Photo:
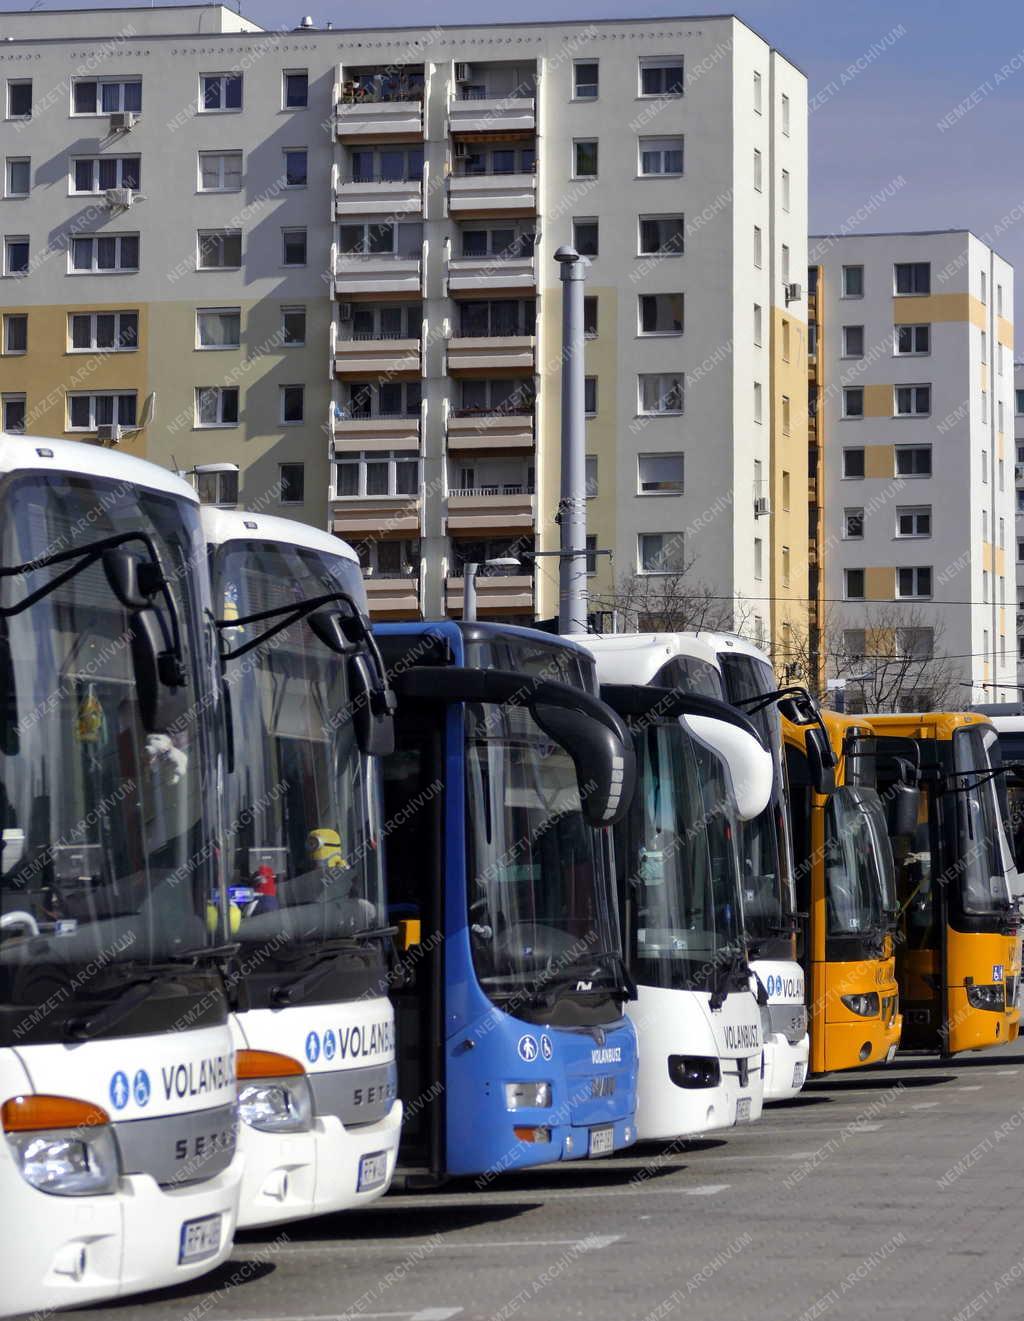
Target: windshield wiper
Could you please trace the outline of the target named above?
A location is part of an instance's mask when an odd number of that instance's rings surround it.
[[[321,946],[317,963],[294,981],[284,985],[276,985],[271,992],[271,998],[275,1004],[283,1006],[295,1004],[330,974],[338,961],[347,953],[359,948],[359,943],[396,935],[399,928],[391,926],[379,928],[368,928],[332,942],[332,947]]]
[[[741,949],[735,949],[730,952],[729,960],[719,968],[719,975],[714,980],[714,986],[709,999],[709,1008],[713,1010],[722,1009],[730,990],[740,989],[731,983],[742,978],[749,982],[750,968],[746,952]]]
[[[115,999],[104,1008],[92,1015],[66,1020],[64,1036],[77,1040],[85,1040],[98,1036],[115,1026],[149,998],[161,984],[162,979],[155,975],[133,980],[121,988]]]

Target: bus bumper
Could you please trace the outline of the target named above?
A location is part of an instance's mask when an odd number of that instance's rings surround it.
[[[310,1133],[272,1134],[239,1123],[239,1147],[245,1162],[238,1222],[239,1228],[265,1226],[349,1209],[374,1201],[386,1192],[393,1177],[402,1123],[403,1103],[395,1101],[386,1115],[378,1121],[346,1129],[338,1115],[317,1115]]]
[[[792,1099],[801,1091],[807,1076],[809,1053],[809,1037],[806,1033],[798,1042],[792,1043],[782,1034],[774,1033],[766,1037],[764,1048],[765,1074],[764,1079],[764,1102],[771,1102]]]
[[[825,1035],[825,1071],[830,1072],[850,1069],[886,1061],[899,1044],[902,1028],[902,1015],[896,1014],[888,1023],[879,1018],[848,1022],[831,1022],[823,1024],[821,1028]]]

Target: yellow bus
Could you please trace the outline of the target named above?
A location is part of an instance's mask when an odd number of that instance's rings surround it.
[[[904,1047],[937,1050],[944,1056],[1011,1042],[1018,1036],[1020,1015],[1016,1000],[1021,967],[1019,884],[1007,832],[1006,793],[997,733],[988,717],[974,713],[934,712],[863,717],[877,735],[878,787],[884,799],[910,765],[916,770],[921,788],[916,828],[904,830],[889,822],[901,919],[897,936],[896,971],[904,1017]]]
[[[825,711],[821,713],[835,762],[835,790],[828,795],[815,791],[813,726],[783,722],[786,750],[798,909],[805,915],[803,958],[807,987],[810,1041],[810,1073],[817,1074],[891,1060],[899,1043],[902,1023],[896,977],[893,934],[898,913],[893,860],[885,810],[877,792],[873,733],[862,720]]]

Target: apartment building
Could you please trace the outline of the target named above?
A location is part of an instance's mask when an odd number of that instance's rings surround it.
[[[963,703],[1010,700],[1015,696],[1014,581],[1011,571],[1015,455],[1009,433],[1013,415],[1013,270],[1007,263],[969,231],[811,236],[809,253],[816,268],[817,429],[824,474],[825,650],[846,656],[849,670],[868,674],[886,658],[913,657],[921,666],[908,670],[908,686],[899,700],[904,709],[928,708],[939,680]]]
[[[558,549],[561,312],[555,249],[570,241],[586,256],[588,513],[592,547],[595,597],[633,576],[674,585],[680,567],[736,609],[736,620],[767,643],[807,626],[807,556],[802,497],[806,387],[806,79],[761,37],[733,17],[338,31],[320,27],[268,33],[221,6],[0,15],[0,71],[5,99],[4,338],[0,366],[5,425],[116,444],[197,476],[204,499],[267,508],[329,527],[358,546],[378,617],[459,614],[466,562],[505,561],[480,576],[479,613],[527,621],[556,613],[557,560],[529,553]]]
[[[1015,480],[1015,549],[1016,571],[1016,615],[1017,685],[1024,685],[1024,362],[1019,361],[1014,364]]]

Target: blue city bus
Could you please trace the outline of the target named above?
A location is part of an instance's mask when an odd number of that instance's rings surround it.
[[[636,779],[632,740],[619,716],[598,699],[593,658],[584,649],[548,634],[502,624],[446,621],[380,625],[374,629],[397,697],[394,753],[384,759],[384,808],[391,921],[419,933],[393,968],[392,998],[396,1011],[400,1091],[407,1114],[399,1155],[399,1178],[406,1187],[433,1185],[450,1176],[484,1176],[547,1162],[611,1154],[635,1141],[637,1045],[623,1005],[637,993],[622,959],[610,829],[628,809]]]

